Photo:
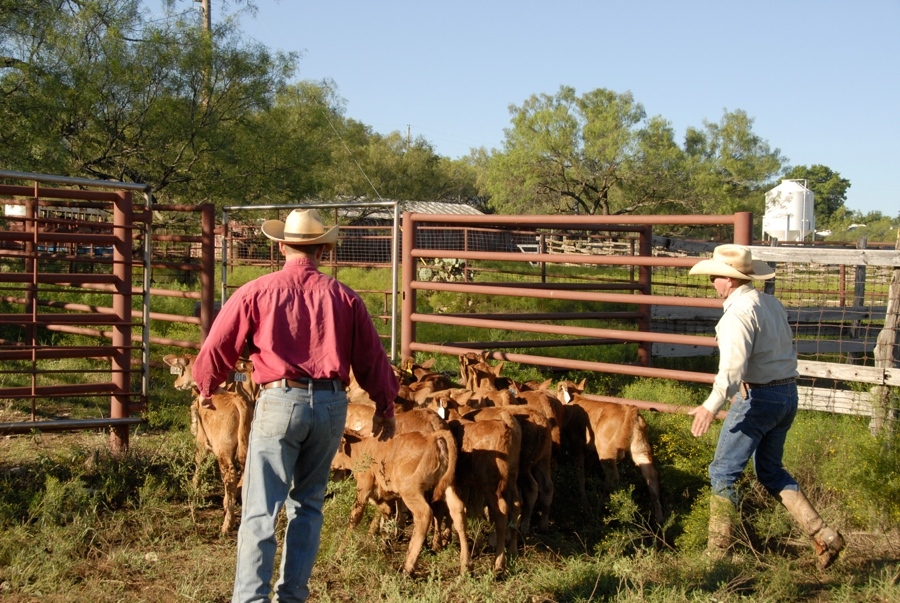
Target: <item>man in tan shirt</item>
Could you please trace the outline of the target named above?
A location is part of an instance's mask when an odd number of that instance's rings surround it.
[[[719,366],[712,391],[705,402],[690,412],[693,417],[692,434],[698,438],[707,432],[717,411],[734,398],[721,431],[713,461],[709,468],[712,491],[710,507],[709,551],[715,553],[725,552],[731,545],[731,520],[738,498],[735,484],[749,461],[753,459],[756,476],[765,488],[782,503],[812,539],[820,569],[831,565],[845,545],[839,532],[827,526],[782,463],[785,440],[798,409],[797,375],[797,359],[793,344],[793,336],[784,307],[775,297],[757,291],[751,284],[752,280],[773,278],[775,272],[765,263],[751,259],[750,249],[737,245],[721,245],[714,250],[712,259],[701,261],[691,269],[690,274],[709,275],[719,297],[724,298],[724,312],[715,329],[720,355]]]

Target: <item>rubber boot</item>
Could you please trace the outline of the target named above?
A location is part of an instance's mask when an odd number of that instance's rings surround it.
[[[778,493],[777,497],[798,523],[811,538],[817,555],[817,564],[820,569],[824,569],[830,566],[838,557],[845,544],[843,538],[839,532],[827,526],[821,517],[803,493],[798,490],[789,490],[785,489]]]
[[[720,558],[726,554],[733,544],[732,521],[735,511],[734,505],[728,498],[716,495],[710,495],[710,515],[707,554],[713,557]]]

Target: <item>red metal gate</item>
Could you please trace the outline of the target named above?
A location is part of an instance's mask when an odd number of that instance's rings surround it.
[[[111,427],[111,447],[115,453],[127,449],[129,426],[142,420],[131,415],[146,405],[148,349],[147,297],[134,304],[132,296],[147,296],[149,274],[146,229],[151,199],[149,187],[141,184],[109,183],[84,179],[0,171],[0,177],[10,181],[31,181],[33,185],[0,185],[0,203],[5,207],[0,223],[0,370],[0,399],[29,400],[31,421],[0,424],[0,433],[23,433],[36,429],[47,431]],[[88,400],[99,397],[109,398],[109,415],[88,419],[66,419],[58,400]],[[144,274],[144,286],[133,287],[136,270]],[[134,210],[133,193],[141,194],[143,205]],[[78,188],[50,188],[47,183]],[[133,364],[143,367],[143,372],[133,371]]]

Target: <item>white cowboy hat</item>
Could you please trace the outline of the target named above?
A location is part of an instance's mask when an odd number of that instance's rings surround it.
[[[775,270],[766,263],[762,261],[752,259],[750,249],[744,246],[732,244],[723,244],[714,249],[712,259],[706,259],[699,262],[690,269],[690,275],[711,275],[727,277],[744,280],[758,279],[763,280],[775,277]]]
[[[295,209],[288,216],[284,222],[280,220],[267,220],[262,224],[261,229],[264,235],[270,239],[294,245],[312,245],[323,244],[326,250],[332,249],[337,241],[339,232],[337,226],[332,227],[326,231],[325,227],[316,209]]]

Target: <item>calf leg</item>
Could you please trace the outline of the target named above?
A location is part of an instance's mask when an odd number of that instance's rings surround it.
[[[471,564],[469,553],[469,547],[465,527],[465,506],[461,498],[457,495],[453,486],[449,486],[445,492],[445,499],[448,510],[453,522],[453,525],[459,539],[460,555],[460,574],[464,575],[470,570]]]
[[[605,484],[607,491],[610,492],[615,489],[619,481],[619,475],[617,467],[617,463],[615,458],[604,458],[600,457],[601,466],[604,474]]]
[[[502,491],[493,496],[487,497],[486,502],[488,507],[490,518],[494,526],[494,533],[493,542],[495,550],[494,571],[501,572],[506,568],[506,562],[507,532],[509,524],[510,508],[507,501],[504,497],[504,493]]]
[[[404,501],[413,517],[413,531],[403,569],[405,573],[410,574],[414,572],[416,563],[423,547],[426,535],[432,520],[432,509],[421,492],[411,492],[402,495]]]
[[[658,472],[652,463],[638,464],[649,490],[653,507],[653,515],[654,521],[658,524],[662,523],[664,519],[663,512],[660,501],[660,488]]]
[[[522,511],[522,502],[516,482],[513,480],[508,480],[503,495],[503,499],[508,510],[507,523],[507,539],[506,548],[508,556],[512,557],[517,554],[518,542],[519,523]]]
[[[371,493],[374,487],[374,478],[365,472],[364,474],[357,475],[357,486],[356,499],[351,509],[349,519],[347,531],[338,548],[337,554],[339,558],[343,553],[346,543],[351,531],[359,524],[363,516],[365,508]]]
[[[530,522],[532,513],[539,494],[539,488],[538,483],[532,473],[531,469],[520,472],[519,477],[520,492],[522,493],[522,508],[520,522],[520,529],[523,534],[530,534]]]
[[[237,494],[238,484],[239,479],[231,457],[226,455],[220,455],[218,458],[218,463],[224,486],[224,495],[223,504],[225,515],[221,529],[221,533],[227,533],[233,529],[235,525],[234,506]]]
[[[580,445],[575,455],[576,474],[581,502],[582,506],[588,507],[588,500],[586,492],[585,455],[583,448]]]
[[[195,442],[196,446],[195,459],[195,471],[192,480],[192,484],[195,490],[199,490],[202,467],[202,464],[208,453],[213,450],[205,430],[203,426],[202,421],[198,421],[195,428]]]
[[[540,517],[539,529],[543,531],[549,530],[549,513],[552,502],[554,490],[554,485],[552,480],[550,459],[536,466],[536,477],[538,484],[538,497]]]

